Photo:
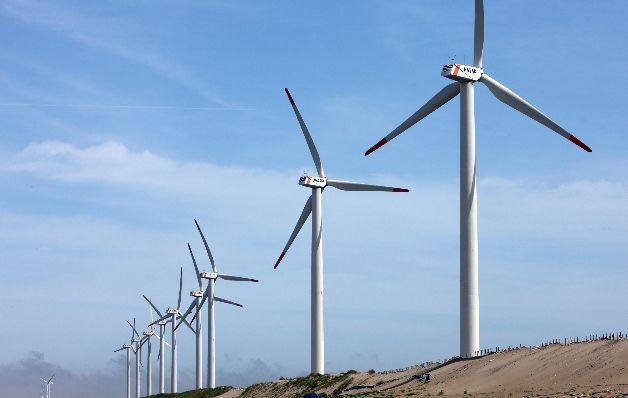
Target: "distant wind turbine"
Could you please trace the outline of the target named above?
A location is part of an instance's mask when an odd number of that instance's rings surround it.
[[[52,374],[52,375],[48,380],[41,378],[41,380],[45,383],[44,387],[45,387],[46,394],[46,398],[50,398],[51,396],[51,385],[54,384],[52,381],[55,375],[56,374]]]
[[[172,323],[171,350],[172,354],[171,363],[171,393],[176,393],[178,384],[177,381],[177,344],[176,337],[177,319],[181,318],[186,325],[192,330],[194,330],[190,324],[185,319],[181,317],[180,307],[181,303],[182,283],[182,266],[180,272],[179,288],[178,299],[176,308],[168,308],[165,315],[156,321],[150,324],[149,326],[156,324],[169,318],[171,318],[167,321]]]
[[[199,303],[199,299],[198,294],[191,294],[196,297],[182,317],[182,321],[196,308],[194,317],[192,319],[192,323],[196,317],[200,317],[200,312],[205,301],[209,298],[208,305],[208,333],[207,386],[210,388],[216,388],[215,371],[215,333],[214,302],[216,301],[241,307],[243,306],[235,302],[218,297],[214,295],[216,279],[220,279],[234,281],[259,282],[257,279],[235,276],[219,273],[215,264],[214,259],[203,233],[197,221],[193,220],[202,239],[212,267],[212,272],[199,272],[196,262],[190,247],[190,251],[196,272],[199,277],[199,286],[202,287],[200,278],[208,280],[207,286]],[[199,341],[200,327],[197,323],[198,330],[197,337],[197,342]],[[197,355],[197,361],[201,358]]]
[[[482,68],[484,33],[484,9],[482,0],[475,0],[474,59],[473,66],[453,64],[443,66],[441,76],[457,81],[446,86],[410,117],[367,151],[364,155],[368,155],[405,131],[456,96],[460,93],[460,357],[477,356],[480,350],[479,325],[478,251],[477,224],[476,169],[474,101],[474,82],[483,83],[496,98],[502,102],[554,131],[586,151],[591,152],[590,148],[577,138],[509,89],[488,75]]]
[[[163,319],[164,317],[162,313],[157,309],[149,298],[144,295],[141,296],[147,301],[151,308],[155,310],[162,319],[163,320],[155,322],[152,315],[152,310],[150,315],[151,319],[151,329],[154,324],[158,324],[160,328],[160,332],[159,334],[152,332],[157,336],[160,341],[159,354],[158,352],[159,364],[159,393],[164,395],[165,391],[165,356],[164,345],[171,345],[165,341],[165,326],[167,322]],[[149,384],[150,382],[150,371],[149,373]]]
[[[131,359],[130,352],[132,348],[131,344],[123,344],[122,347],[114,351],[114,353],[122,350],[126,350],[126,396],[127,398],[131,398]]]
[[[312,238],[311,261],[311,374],[324,374],[324,338],[323,315],[323,273],[322,228],[322,194],[324,189],[329,186],[346,191],[375,191],[398,192],[408,192],[408,189],[374,185],[328,179],[325,175],[318,151],[298,109],[287,87],[285,91],[292,106],[303,133],[318,172],[318,177],[312,176],[302,176],[298,184],[311,189],[312,193],[305,205],[297,223],[284,249],[273,267],[276,269],[309,216],[312,212]]]

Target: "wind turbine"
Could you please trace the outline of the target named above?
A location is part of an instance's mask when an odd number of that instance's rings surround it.
[[[171,352],[172,352],[171,365],[171,393],[177,393],[177,350],[176,333],[177,325],[176,325],[178,317],[192,330],[193,330],[192,326],[185,319],[181,317],[180,307],[181,303],[182,283],[182,266],[180,272],[179,288],[178,299],[176,308],[169,308],[166,310],[166,314],[156,321],[150,324],[149,326],[160,323],[168,318],[171,318],[167,321],[172,323]]]
[[[127,398],[131,398],[131,367],[130,369],[131,363],[130,350],[132,349],[132,345],[130,344],[125,344],[120,348],[114,351],[114,353],[122,350],[126,350],[126,375],[127,379],[126,388],[126,396]]]
[[[127,319],[127,324],[131,327],[132,331],[131,344],[132,349],[135,354],[135,366],[136,374],[135,397],[140,398],[141,390],[141,373],[140,369],[141,365],[141,346],[143,345],[144,339],[139,337],[140,336],[135,327],[136,321],[134,317],[132,325]]]
[[[443,66],[441,75],[456,82],[446,86],[410,117],[367,151],[364,155],[368,155],[406,130],[455,97],[460,93],[460,357],[469,357],[477,355],[480,349],[479,336],[478,246],[477,237],[477,209],[475,143],[474,97],[474,82],[483,83],[496,98],[502,102],[554,131],[586,151],[591,152],[590,148],[581,141],[512,91],[484,72],[482,62],[484,34],[484,12],[482,0],[475,0],[474,57],[473,66],[453,64]]]
[[[159,393],[161,394],[165,393],[165,368],[164,345],[171,346],[165,340],[165,326],[167,322],[163,319],[165,318],[156,306],[152,303],[150,299],[144,295],[142,295],[143,297],[148,303],[157,313],[162,319],[160,321],[154,322],[152,314],[152,310],[150,315],[151,319],[151,331],[157,336],[160,341],[160,344],[158,356],[160,362],[159,367]],[[158,324],[160,328],[160,334],[154,333],[152,328],[154,324]],[[149,391],[148,395],[150,395],[150,387],[151,383],[150,378],[150,370],[149,370],[148,375]],[[150,343],[149,341],[149,369],[150,369]]]
[[[182,321],[196,307],[195,315],[192,319],[192,323],[196,317],[200,317],[200,312],[205,301],[209,298],[208,307],[208,333],[207,384],[209,388],[216,388],[215,375],[215,333],[214,302],[216,301],[241,307],[243,307],[241,304],[215,296],[214,292],[216,279],[221,279],[231,281],[260,282],[256,279],[236,276],[219,273],[215,264],[214,259],[203,233],[197,221],[194,220],[205,247],[207,253],[212,267],[212,272],[203,272],[199,273],[197,265],[190,247],[190,251],[195,269],[199,278],[199,286],[202,287],[200,278],[208,280],[207,286],[203,294],[200,302],[197,294],[192,294],[196,298],[182,317]],[[199,341],[200,327],[197,322],[198,331],[197,338],[197,342]],[[197,361],[199,360],[198,351],[197,352]]]
[[[54,372],[51,377],[47,380],[42,378],[40,378],[45,384],[46,398],[50,398],[51,396],[51,385],[54,384],[52,381],[55,375]]]
[[[196,339],[196,389],[202,389],[202,329],[201,316],[197,313],[200,306],[201,300],[204,294],[201,275],[198,269],[190,244],[188,242],[188,249],[192,259],[198,284],[198,290],[194,290],[190,292],[190,296],[194,297],[194,299],[183,316],[185,318],[193,309],[195,307],[197,308],[196,327],[193,331],[195,335]],[[179,322],[178,328],[181,322]]]
[[[408,192],[408,189],[373,185],[328,179],[325,175],[318,151],[295,103],[287,87],[285,91],[289,99],[302,130],[318,172],[318,177],[312,176],[304,176],[300,178],[299,184],[312,190],[311,196],[306,202],[298,221],[284,249],[278,259],[274,267],[276,269],[309,216],[312,212],[312,238],[311,261],[311,374],[324,374],[324,338],[323,315],[323,263],[322,240],[322,192],[328,185],[344,191],[375,191],[398,192]]]

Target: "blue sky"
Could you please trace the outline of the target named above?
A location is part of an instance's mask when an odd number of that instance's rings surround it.
[[[25,396],[39,391],[33,369],[57,368],[75,385],[107,375],[118,384],[121,357],[111,352],[129,337],[124,319],[148,317],[141,293],[152,296],[162,308],[175,303],[178,267],[183,265],[186,291],[195,285],[185,243],[190,242],[205,269],[208,265],[192,221],[196,217],[203,227],[221,271],[260,278],[260,285],[219,283],[217,295],[243,303],[245,310],[217,307],[218,384],[240,383],[305,373],[309,366],[309,235],[306,227],[276,272],[272,268],[309,194],[296,183],[303,170],[315,170],[283,87],[289,87],[313,136],[328,177],[410,187],[410,194],[325,192],[325,298],[327,370],[389,369],[458,353],[458,100],[450,103],[366,159],[362,153],[405,119],[446,83],[439,69],[450,60],[472,62],[473,2],[354,1],[317,3],[224,1],[202,2],[47,2],[7,0],[0,4],[0,34],[7,39],[0,42],[0,179],[0,298],[8,316],[18,316],[2,333],[0,375],[28,374],[18,391]],[[625,1],[486,1],[485,70],[583,140],[594,150],[589,154],[496,100],[484,86],[476,88],[476,108],[480,250],[481,346],[537,343],[546,338],[624,329],[628,252],[628,156],[625,53],[626,31],[622,28],[628,5]],[[191,374],[193,337],[183,334],[180,344],[182,373]]]

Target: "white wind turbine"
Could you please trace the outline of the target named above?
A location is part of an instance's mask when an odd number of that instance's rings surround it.
[[[159,393],[161,394],[165,393],[165,356],[164,345],[172,346],[165,341],[165,326],[167,322],[163,319],[157,322],[154,322],[152,312],[150,314],[151,320],[151,332],[160,340],[160,344],[158,356],[159,362]],[[148,386],[149,396],[151,391],[150,350],[150,341],[149,344],[149,349]],[[164,318],[162,314],[154,305],[149,298],[142,294],[143,297],[148,303],[157,313],[162,318]],[[154,324],[158,324],[160,328],[160,333],[158,334],[152,329]]]
[[[48,380],[41,378],[39,379],[41,380],[45,383],[44,388],[45,388],[46,398],[50,398],[51,396],[51,385],[54,384],[52,381],[55,375],[56,374],[52,374],[52,375]]]
[[[191,321],[193,322],[196,317],[200,317],[200,312],[205,301],[209,298],[208,305],[208,333],[207,386],[210,388],[216,388],[215,373],[215,333],[214,302],[216,301],[241,307],[243,305],[215,296],[214,292],[216,279],[220,279],[234,281],[259,282],[257,279],[235,276],[219,273],[215,264],[214,259],[203,233],[197,221],[194,220],[205,247],[207,253],[212,267],[212,272],[203,272],[199,273],[197,265],[190,247],[190,251],[195,269],[200,278],[208,280],[207,286],[203,294],[200,302],[197,294],[192,294],[196,298],[182,317],[182,321],[196,307],[195,314]],[[197,323],[198,330],[197,337],[197,343],[199,342],[200,328]],[[200,359],[200,354],[197,349],[197,364]],[[202,292],[202,286],[199,278],[199,284]]]
[[[126,396],[127,398],[131,398],[131,367],[130,369],[131,363],[131,356],[130,352],[132,348],[132,344],[123,344],[122,347],[114,351],[114,353],[122,350],[126,350]]]
[[[192,331],[195,335],[196,351],[195,359],[196,363],[196,389],[202,389],[202,326],[201,317],[198,313],[198,309],[201,305],[201,301],[204,294],[201,275],[198,269],[190,244],[188,242],[188,249],[192,259],[196,277],[198,284],[198,290],[194,290],[190,292],[190,296],[194,297],[194,299],[183,316],[186,317],[195,307],[197,308],[196,323],[196,328]],[[178,328],[181,322],[179,322]]]
[[[374,191],[397,192],[408,192],[408,189],[373,185],[328,179],[324,172],[318,151],[295,103],[287,87],[285,91],[289,99],[302,130],[318,172],[318,177],[304,176],[300,178],[299,184],[306,187],[311,188],[312,192],[286,245],[274,267],[276,269],[309,216],[312,212],[311,281],[311,374],[324,374],[324,338],[323,315],[323,268],[322,235],[322,193],[325,187],[330,186],[346,191]]]
[[[176,337],[177,319],[181,318],[184,323],[192,330],[193,330],[192,326],[185,319],[181,317],[180,306],[181,302],[182,284],[182,266],[180,269],[180,275],[178,299],[176,308],[168,308],[165,315],[161,316],[162,317],[148,326],[156,325],[168,318],[170,318],[167,322],[172,322],[171,351],[171,393],[176,393],[178,384],[177,381],[177,344]],[[157,309],[153,306],[156,311]]]
[[[127,324],[131,327],[132,331],[131,343],[131,347],[135,354],[135,373],[136,377],[135,390],[135,397],[140,398],[141,392],[141,353],[141,348],[145,340],[141,338],[135,327],[136,321],[134,317],[132,325],[127,319]]]
[[[484,72],[482,64],[484,33],[484,12],[482,0],[475,0],[474,59],[473,66],[457,64],[443,66],[441,75],[457,82],[447,85],[416,112],[384,138],[365,152],[368,155],[400,134],[455,97],[460,93],[460,312],[460,357],[476,356],[480,350],[479,337],[478,247],[477,236],[477,209],[475,143],[474,97],[474,83],[479,82],[484,84],[497,99],[552,130],[588,152],[592,152],[590,148],[573,135],[561,127],[533,106]]]

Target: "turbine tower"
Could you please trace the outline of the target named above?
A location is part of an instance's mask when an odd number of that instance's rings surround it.
[[[164,395],[165,391],[165,368],[164,345],[170,346],[170,344],[166,342],[164,337],[165,333],[165,326],[167,322],[164,319],[163,315],[151,301],[151,300],[143,294],[143,297],[148,303],[157,313],[160,317],[162,319],[156,322],[153,321],[152,312],[151,313],[151,329],[154,324],[158,324],[160,328],[160,334],[154,333],[158,338],[160,340],[160,344],[158,356],[159,362],[159,393]],[[150,374],[149,377],[150,380]]]
[[[301,128],[318,172],[318,177],[310,176],[300,177],[299,184],[305,187],[310,188],[312,192],[304,207],[296,225],[284,249],[278,259],[274,267],[276,269],[309,216],[312,212],[311,280],[311,374],[324,374],[324,336],[323,313],[323,272],[322,217],[322,193],[325,187],[330,186],[346,191],[371,191],[408,192],[408,189],[388,187],[328,179],[325,175],[318,151],[295,103],[287,87],[285,91],[289,99]]]
[[[474,82],[483,83],[496,98],[502,102],[554,131],[586,151],[591,152],[590,148],[581,141],[512,91],[484,72],[482,62],[484,34],[484,12],[482,0],[475,0],[474,57],[473,66],[457,64],[443,66],[441,75],[456,82],[446,86],[410,117],[367,151],[364,155],[368,155],[394,138],[455,97],[460,93],[460,357],[469,357],[477,355],[480,349],[479,336],[479,306],[477,216],[474,97]]]
[[[193,220],[202,239],[212,267],[212,272],[199,272],[195,259],[189,244],[188,245],[195,269],[199,279],[199,285],[201,293],[202,289],[201,279],[208,279],[207,286],[199,301],[198,292],[191,292],[195,299],[182,317],[182,321],[196,308],[195,314],[191,321],[200,316],[200,312],[205,301],[209,298],[208,307],[208,347],[207,370],[207,387],[212,388],[216,388],[215,373],[215,333],[214,302],[216,301],[241,307],[244,307],[241,304],[215,296],[215,283],[217,279],[233,281],[260,282],[256,279],[236,276],[219,273],[215,264],[214,259],[203,233],[197,221]],[[197,323],[198,330],[197,337],[197,343],[199,342],[200,328]],[[197,362],[200,357],[197,345]]]
[[[171,393],[176,393],[178,384],[177,379],[177,344],[176,337],[177,319],[181,318],[186,325],[192,330],[193,330],[192,326],[183,318],[182,319],[180,309],[182,288],[182,266],[180,269],[180,275],[178,299],[176,308],[169,308],[166,310],[166,314],[156,321],[148,325],[151,326],[167,319],[167,322],[171,322],[172,329],[171,344]]]

